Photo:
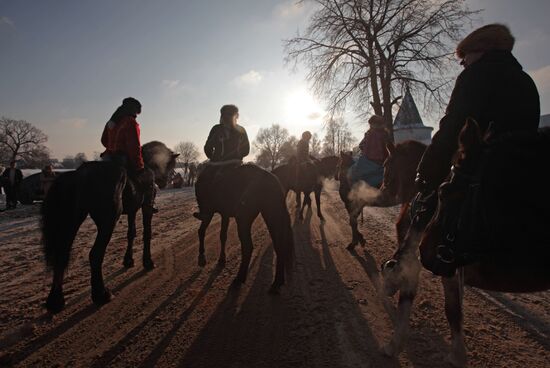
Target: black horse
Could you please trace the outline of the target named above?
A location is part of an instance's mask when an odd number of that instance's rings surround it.
[[[102,267],[105,251],[120,215],[125,212],[128,216],[128,245],[124,259],[124,265],[128,267],[133,266],[132,248],[136,233],[135,221],[137,212],[141,207],[143,216],[143,240],[144,244],[143,265],[145,269],[152,269],[154,264],[151,258],[150,246],[151,238],[151,225],[153,214],[151,206],[144,206],[147,200],[139,183],[129,179],[125,169],[113,162],[88,162],[81,165],[76,171],[64,173],[56,179],[46,197],[41,210],[42,218],[42,241],[47,263],[53,270],[53,283],[45,305],[50,312],[57,313],[63,309],[65,302],[62,288],[64,273],[68,265],[72,245],[79,228],[89,214],[98,229],[97,236],[89,255],[91,270],[92,299],[95,304],[100,305],[110,302],[111,294],[104,286]],[[142,150],[145,166],[154,173],[156,184],[161,188],[166,186],[169,172],[174,168],[176,155],[161,142],[151,142],[143,145]]]
[[[314,193],[317,206],[317,215],[322,220],[324,219],[321,208],[321,193],[323,185],[323,179],[332,177],[335,175],[338,162],[337,156],[329,156],[316,160],[308,161],[301,163],[298,171],[296,167],[296,163],[290,162],[279,166],[273,170],[273,174],[277,176],[284,188],[287,194],[291,190],[296,193],[296,206],[299,210],[299,218],[303,220],[303,211],[306,206],[311,207],[311,202],[310,193]],[[301,197],[302,192],[304,195],[304,200],[302,204]]]
[[[289,214],[286,205],[284,192],[277,178],[272,174],[252,164],[246,164],[235,168],[227,169],[220,177],[215,179],[210,188],[212,208],[222,216],[222,227],[220,235],[222,245],[220,257],[218,262],[221,267],[225,264],[225,245],[229,218],[233,217],[236,219],[242,254],[241,264],[236,278],[233,285],[238,286],[246,281],[253,246],[251,235],[251,227],[257,216],[261,213],[273,241],[273,245],[277,256],[275,277],[269,293],[277,293],[285,281],[285,272],[289,273],[292,267],[294,254],[294,243]],[[199,249],[198,264],[203,267],[206,263],[204,241],[207,228],[211,221],[213,215],[202,222],[198,231],[199,239]]]

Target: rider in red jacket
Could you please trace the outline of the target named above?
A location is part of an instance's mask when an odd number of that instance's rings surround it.
[[[140,137],[140,127],[136,119],[137,115],[141,112],[141,104],[135,99],[130,97],[123,100],[122,106],[118,108],[104,128],[101,140],[102,144],[106,149],[102,156],[120,156],[125,162],[129,169],[133,169],[137,172],[144,168],[144,164],[141,150]]]
[[[145,199],[144,203],[149,204],[154,212],[158,212],[154,207],[154,175],[151,170],[145,169],[142,153],[140,139],[140,126],[136,120],[137,115],[141,113],[141,104],[136,98],[128,97],[123,100],[123,104],[117,109],[105,127],[101,139],[102,144],[107,149],[100,155],[104,160],[113,161],[118,163],[127,169],[130,177],[135,178],[142,186],[145,193]]]

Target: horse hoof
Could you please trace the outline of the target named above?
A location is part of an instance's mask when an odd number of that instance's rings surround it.
[[[459,357],[451,353],[447,356],[447,358],[446,359],[448,363],[452,365],[453,367],[460,368],[466,367],[467,363],[467,361],[466,357]]]
[[[134,267],[134,262],[133,258],[127,258],[125,257],[123,261],[123,266],[127,268],[131,268]]]
[[[273,285],[269,288],[268,293],[268,294],[273,295],[279,295],[280,293],[280,285]]]
[[[395,357],[398,353],[397,349],[396,348],[392,342],[389,343],[383,346],[382,351],[381,349],[382,354],[388,357]]]
[[[105,288],[103,291],[97,292],[92,292],[92,299],[95,305],[100,306],[106,304],[111,301],[112,297],[112,295],[109,290]]]
[[[235,278],[231,284],[231,288],[234,289],[240,289],[240,287],[245,283],[237,277],[238,278]]]
[[[144,259],[143,261],[143,265],[144,269],[150,271],[148,270],[152,270],[156,267],[155,266],[154,262],[150,259]]]
[[[65,305],[65,301],[64,297],[62,293],[50,293],[48,296],[45,304],[47,311],[53,314],[57,314],[63,310]]]
[[[198,265],[199,267],[203,267],[206,266],[206,259],[204,255],[199,255],[198,260]]]

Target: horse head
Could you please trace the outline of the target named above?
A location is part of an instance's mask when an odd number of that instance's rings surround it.
[[[320,159],[317,163],[320,175],[324,177],[333,177],[336,175],[339,161],[339,158],[336,156],[328,156]]]
[[[176,163],[176,159],[179,155],[170,150],[163,142],[153,141],[142,146],[142,152],[145,166],[153,171],[155,175],[155,183],[161,188],[165,188],[168,182],[170,174],[173,170]]]
[[[394,145],[390,142],[386,147],[388,155],[384,163],[384,173],[383,182],[381,188],[381,195],[385,198],[392,202],[399,203],[405,203],[410,201],[413,197],[415,193],[414,189],[415,187],[414,182],[416,175],[416,170],[426,148],[426,145],[416,141],[407,141]]]

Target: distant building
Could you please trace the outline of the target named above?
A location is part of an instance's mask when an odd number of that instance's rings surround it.
[[[550,127],[550,114],[546,114],[541,116],[540,119],[539,127]]]
[[[431,136],[433,129],[432,127],[425,126],[420,116],[419,112],[409,89],[407,89],[401,105],[393,123],[394,141],[397,143],[408,140],[415,140],[427,144],[431,143]]]

